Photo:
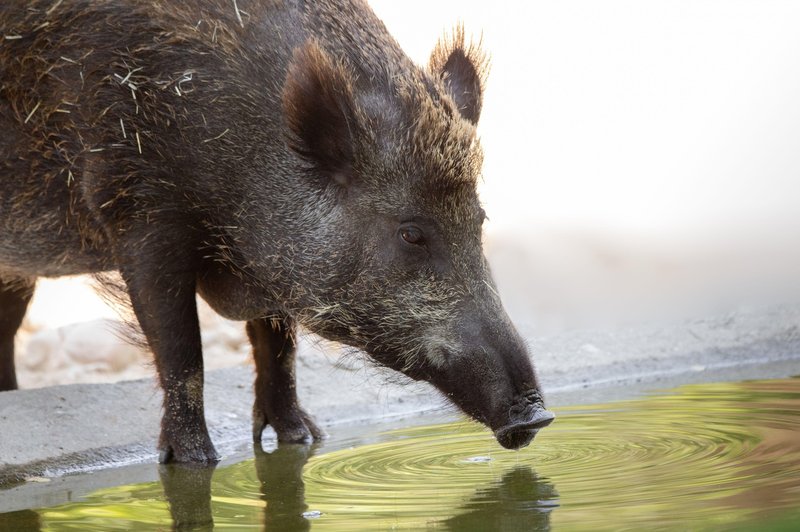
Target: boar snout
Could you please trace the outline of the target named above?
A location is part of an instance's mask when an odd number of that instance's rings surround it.
[[[428,364],[422,378],[432,383],[468,415],[491,428],[500,446],[509,449],[519,449],[531,443],[538,431],[551,423],[555,418],[554,414],[546,409],[530,356],[527,348],[501,307],[493,307],[491,312],[480,312],[467,310],[465,318],[454,329],[458,331],[459,339],[443,347],[442,341],[430,341]]]
[[[555,415],[544,407],[541,396],[535,390],[531,390],[518,399],[509,409],[509,423],[495,431],[495,436],[499,444],[508,449],[517,449],[527,446],[534,438],[540,429],[546,427],[555,419]]]

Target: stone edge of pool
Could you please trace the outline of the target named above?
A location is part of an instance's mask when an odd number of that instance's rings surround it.
[[[533,356],[550,405],[581,404],[624,398],[646,390],[670,388],[685,383],[782,377],[800,374],[800,304],[738,310],[713,317],[622,329],[581,331],[531,340]],[[24,492],[47,488],[46,483],[74,472],[105,471],[123,465],[155,463],[161,394],[152,378],[108,384],[78,384],[0,393],[0,512],[12,510]],[[452,409],[428,385],[401,383],[387,372],[350,358],[338,363],[306,345],[301,350],[298,366],[298,389],[304,406],[326,427],[406,417],[425,411]],[[206,375],[206,413],[212,438],[224,456],[249,443],[253,372],[249,366],[210,371]]]

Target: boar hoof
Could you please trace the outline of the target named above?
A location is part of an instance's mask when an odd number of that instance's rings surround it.
[[[160,464],[175,463],[213,464],[221,460],[209,439],[196,445],[186,445],[178,446],[171,444],[163,444],[159,445],[159,455],[158,460]]]
[[[324,439],[326,435],[324,431],[317,426],[310,415],[298,407],[280,415],[267,416],[260,408],[255,407],[253,414],[253,441],[257,443],[261,441],[262,434],[267,425],[271,425],[275,431],[279,442],[290,443],[310,443]]]

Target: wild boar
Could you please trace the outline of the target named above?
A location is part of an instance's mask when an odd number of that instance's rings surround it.
[[[195,294],[226,318],[246,321],[256,366],[253,436],[258,441],[266,425],[272,425],[281,441],[306,441],[323,436],[296,397],[294,364],[297,326],[361,350],[383,365],[432,384],[470,416],[490,427],[504,448],[524,447],[554,416],[545,409],[529,353],[503,308],[482,251],[483,212],[475,189],[483,158],[476,131],[487,67],[485,54],[458,29],[437,44],[425,69],[413,64],[363,0],[230,0],[4,0],[0,20],[0,389],[15,389],[13,340],[38,278],[119,270],[138,323],[153,353],[165,401],[159,446],[161,462],[213,462],[218,458],[207,431],[203,407],[203,363]]]

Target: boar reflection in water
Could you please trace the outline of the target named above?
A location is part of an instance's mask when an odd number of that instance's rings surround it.
[[[527,465],[518,465],[507,470],[493,483],[475,490],[474,495],[453,511],[454,515],[441,522],[448,530],[550,530],[550,513],[558,506],[558,494],[553,484],[541,478]],[[311,530],[310,516],[325,518],[325,514],[311,510],[306,503],[303,469],[316,450],[315,446],[283,444],[269,453],[256,444],[254,461],[261,499],[264,503],[263,525],[265,530]],[[171,464],[160,466],[161,481],[168,504],[174,528],[183,529],[205,525],[210,527],[214,524],[211,506],[213,467],[197,467],[193,465]],[[352,501],[340,502],[349,508],[353,508]],[[345,497],[348,488],[343,488]],[[241,469],[239,475],[246,474]],[[377,523],[381,517],[375,516]]]
[[[256,443],[254,463],[259,484],[261,499],[265,502],[263,522],[266,530],[308,530],[311,523],[303,516],[307,509],[302,472],[307,461],[313,456],[316,449],[316,445],[281,444],[276,450],[267,453]],[[211,483],[215,467],[198,467],[193,464],[169,464],[160,466],[160,477],[175,529],[182,529],[213,524],[211,501]]]
[[[425,69],[412,64],[364,1],[348,0],[309,2],[240,2],[241,12],[228,0],[63,2],[6,0],[0,17],[5,37],[0,58],[0,389],[14,389],[13,339],[39,277],[119,270],[138,322],[154,355],[165,402],[159,446],[161,462],[215,462],[218,458],[206,429],[203,406],[203,366],[195,293],[225,317],[246,322],[256,364],[253,436],[257,442],[268,423],[283,442],[311,441],[324,435],[297,401],[294,365],[297,326],[364,351],[381,364],[433,384],[470,416],[490,427],[503,447],[521,448],[554,418],[545,408],[527,349],[501,306],[480,244],[484,214],[475,189],[483,158],[476,131],[487,64],[483,52],[458,29],[437,44]]]

